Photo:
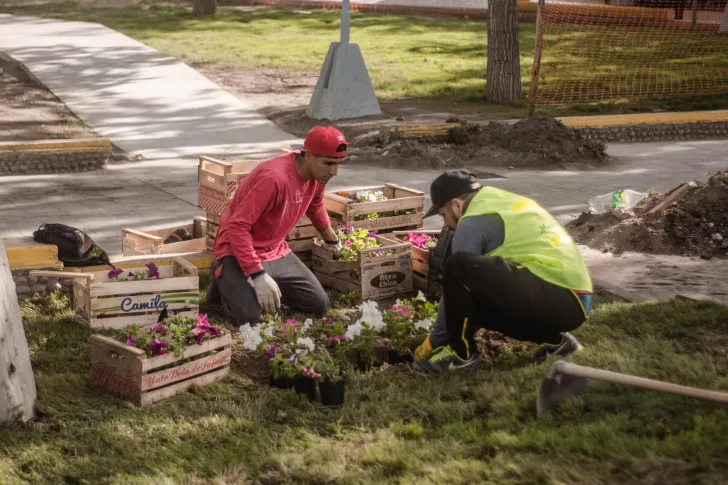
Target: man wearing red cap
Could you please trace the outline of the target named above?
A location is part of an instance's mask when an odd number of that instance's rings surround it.
[[[325,185],[335,176],[346,154],[347,146],[345,138],[340,131],[332,127],[316,126],[307,134],[303,149],[262,162],[243,180],[223,214],[216,236],[208,297],[209,302],[221,300],[226,316],[239,325],[260,321],[261,312],[274,313],[283,302],[294,310],[309,313],[323,314],[328,310],[329,300],[321,285],[310,270],[290,250],[284,238],[305,214],[321,235],[328,248],[336,250],[342,246],[331,226],[323,200]]]

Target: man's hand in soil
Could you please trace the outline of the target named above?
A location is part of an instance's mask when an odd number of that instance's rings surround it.
[[[258,303],[260,307],[263,311],[271,314],[277,311],[281,303],[281,292],[276,282],[267,273],[263,272],[250,278],[249,282],[255,291]]]

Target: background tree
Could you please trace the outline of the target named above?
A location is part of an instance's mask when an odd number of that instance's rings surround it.
[[[486,85],[486,98],[491,101],[517,100],[521,98],[520,55],[518,37],[517,0],[488,0],[488,39]]]

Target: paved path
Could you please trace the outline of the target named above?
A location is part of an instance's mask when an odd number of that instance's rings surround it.
[[[297,142],[295,137],[283,131],[255,111],[250,104],[228,93],[185,64],[99,24],[0,15],[0,50],[25,64],[31,72],[91,128],[126,151],[150,159],[235,153],[262,154],[274,153],[283,145]]]

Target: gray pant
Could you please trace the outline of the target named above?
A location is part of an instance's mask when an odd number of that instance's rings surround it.
[[[247,277],[241,269],[236,258],[231,255],[212,262],[210,273],[210,286],[208,290],[208,301],[221,300],[226,317],[237,325],[248,323],[254,324],[261,321],[261,310],[254,290],[248,282]],[[272,277],[279,287],[282,295],[281,302],[295,311],[323,315],[329,309],[329,299],[322,286],[312,273],[293,252],[283,258],[273,261],[261,263],[267,274]],[[217,270],[222,264],[222,270]]]

